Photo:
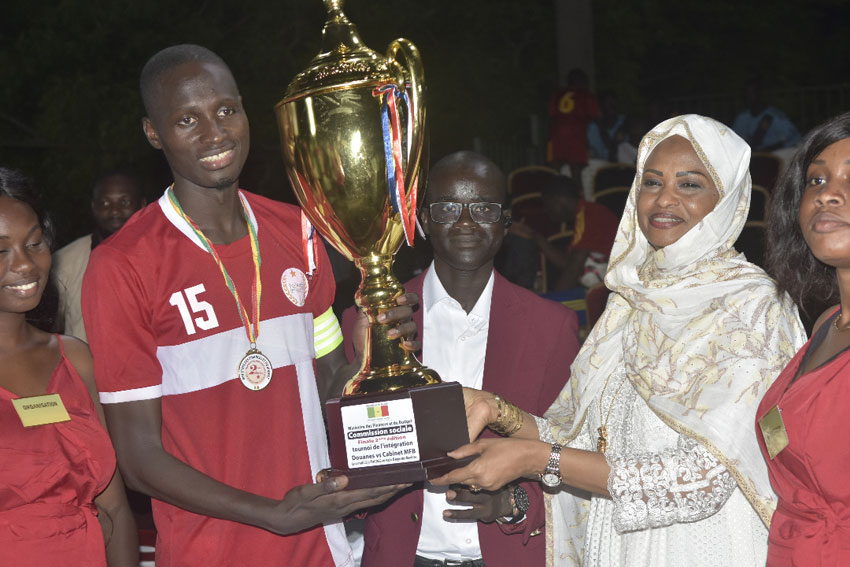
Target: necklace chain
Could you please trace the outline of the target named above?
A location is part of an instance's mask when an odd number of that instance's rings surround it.
[[[624,376],[613,396],[604,419],[602,418],[603,410],[603,402],[604,394],[607,388],[611,375],[609,375],[606,380],[599,397],[599,414],[601,425],[597,429],[598,434],[597,443],[597,451],[600,453],[605,453],[608,447],[607,428],[607,424],[612,410],[620,391],[627,380],[627,376]]]
[[[834,320],[834,328],[838,331],[844,331],[850,329],[850,324],[845,325],[844,327],[840,327],[839,325],[839,321],[841,317],[843,311],[840,310]]]

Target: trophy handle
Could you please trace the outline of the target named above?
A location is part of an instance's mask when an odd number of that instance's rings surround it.
[[[424,142],[425,107],[424,86],[424,70],[418,48],[411,41],[400,38],[393,41],[388,48],[387,61],[391,68],[400,65],[398,61],[398,54],[403,55],[405,65],[405,80],[410,83],[408,100],[411,107],[412,124],[408,124],[408,128],[412,133],[408,149],[407,164],[404,181],[406,188],[412,188],[418,177]],[[416,209],[417,203],[413,202],[409,204],[414,211]],[[405,88],[404,83],[398,88]]]

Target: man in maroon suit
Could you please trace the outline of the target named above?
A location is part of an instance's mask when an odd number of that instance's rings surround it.
[[[506,180],[497,166],[481,155],[462,151],[441,160],[431,170],[421,220],[434,248],[434,261],[429,269],[406,284],[405,289],[421,295],[421,308],[413,316],[422,332],[422,361],[440,374],[444,381],[459,381],[465,386],[493,391],[533,414],[542,415],[569,379],[570,365],[578,350],[576,313],[509,282],[493,270],[493,261],[510,224],[500,208],[506,197]],[[499,491],[473,493],[466,487],[442,488],[416,484],[385,507],[367,514],[362,562],[363,567],[433,567],[451,565],[466,567],[532,566],[544,564],[544,503],[538,482],[520,481]],[[344,313],[343,328],[353,326],[356,314],[353,308]],[[346,353],[353,358],[353,347],[349,344]]]

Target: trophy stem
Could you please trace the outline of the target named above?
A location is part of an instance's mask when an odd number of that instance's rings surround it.
[[[377,319],[378,314],[396,306],[396,300],[404,291],[402,286],[392,272],[393,255],[372,254],[353,259],[361,273],[362,281],[355,295],[356,305],[366,313],[369,323],[365,350],[360,370],[345,386],[343,396],[394,391],[403,388],[410,388],[441,383],[439,376],[432,370],[421,365],[413,355],[401,347],[401,338],[388,339],[386,335],[391,326],[379,323]]]

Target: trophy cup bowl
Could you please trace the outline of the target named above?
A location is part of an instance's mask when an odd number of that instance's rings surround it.
[[[451,469],[455,463],[444,454],[468,441],[461,387],[456,383],[443,384],[438,375],[401,347],[400,339],[387,339],[388,326],[377,322],[377,315],[395,306],[403,288],[392,272],[393,257],[405,239],[413,245],[418,183],[425,140],[424,74],[418,49],[404,38],[393,41],[384,57],[362,44],[355,27],[342,12],[342,0],[324,0],[328,16],[323,32],[322,49],[307,68],[290,83],[285,96],[275,107],[283,157],[290,182],[307,217],[330,244],[359,268],[362,280],[354,300],[367,317],[369,325],[360,371],[345,385],[342,399],[328,400],[327,409],[332,467],[350,476],[349,488],[422,480]],[[366,447],[372,438],[375,452]],[[360,419],[367,414],[372,423]],[[381,442],[390,449],[382,452]]]

